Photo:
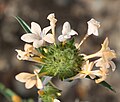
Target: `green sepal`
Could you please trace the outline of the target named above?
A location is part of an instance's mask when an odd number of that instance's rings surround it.
[[[17,16],[15,17],[22,27],[25,31],[27,33],[31,33],[31,29],[30,28],[25,21],[24,21],[19,17]]]
[[[56,88],[55,88],[49,84],[46,85],[48,86],[45,86],[43,90],[43,94],[40,95],[40,97],[42,100],[42,102],[53,102],[53,99],[57,98],[58,97],[59,97],[58,93],[61,93],[61,90],[60,90]]]

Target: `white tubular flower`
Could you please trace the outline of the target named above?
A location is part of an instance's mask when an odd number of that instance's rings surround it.
[[[61,102],[57,99],[53,99],[55,100],[52,102]]]
[[[32,22],[31,25],[31,29],[32,33],[28,33],[23,35],[22,37],[21,35],[21,39],[26,42],[31,43],[33,42],[33,46],[36,48],[38,48],[42,46],[44,42],[45,41],[49,43],[54,43],[54,39],[53,35],[49,33],[50,34],[47,34],[48,32],[51,28],[49,25],[49,27],[45,27],[41,32],[41,28],[40,25],[34,22]]]
[[[42,81],[40,80],[38,75],[39,71],[38,70],[34,70],[34,74],[23,72],[15,76],[16,80],[21,81],[19,82],[25,83],[25,87],[28,89],[32,88],[35,84],[38,89],[42,89],[43,87]]]
[[[72,29],[71,28],[70,23],[68,22],[66,22],[63,24],[62,35],[59,36],[58,39],[60,42],[64,42],[66,40],[71,38],[71,36],[76,35],[78,35],[78,33]]]
[[[98,33],[98,29],[100,26],[100,22],[98,22],[94,19],[92,18],[91,20],[87,22],[88,24],[88,29],[87,34],[89,35],[94,34],[92,35],[98,36],[99,34]]]

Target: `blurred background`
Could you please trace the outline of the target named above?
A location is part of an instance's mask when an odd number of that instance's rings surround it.
[[[116,51],[117,55],[117,59],[114,60],[116,64],[117,68],[115,72],[110,74],[107,79],[106,81],[112,85],[113,87],[117,92],[118,93],[114,93],[103,87],[99,85],[97,85],[92,81],[86,79],[84,80],[77,80],[71,83],[65,83],[58,81],[56,82],[59,87],[63,90],[62,96],[60,98],[61,102],[120,102],[120,66],[120,10],[120,0],[0,0],[0,83],[2,83],[7,87],[11,89],[17,93],[17,94],[26,99],[29,98],[33,98],[37,102],[37,93],[35,88],[28,90],[24,88],[24,84],[21,83],[15,80],[14,76],[22,71],[31,71],[33,67],[33,64],[25,61],[20,61],[16,58],[17,52],[16,54],[15,49],[23,49],[24,42],[20,40],[20,37],[25,33],[14,17],[15,16],[19,16],[28,23],[29,26],[32,21],[34,21],[40,24],[42,28],[49,25],[49,21],[46,19],[48,14],[52,13],[54,12],[58,20],[57,25],[57,36],[61,34],[62,25],[65,21],[69,21],[73,29],[77,31],[79,34],[76,39],[76,42],[79,42],[84,36],[87,30],[87,21],[91,19],[91,18],[95,18],[97,21],[101,22],[101,26],[99,30],[100,37],[91,36],[90,39],[89,37],[82,47],[82,52],[88,54],[93,53],[99,50],[101,46],[101,43],[104,41],[105,37],[109,37],[110,43],[110,47]],[[0,102],[9,102],[3,97],[0,93]]]

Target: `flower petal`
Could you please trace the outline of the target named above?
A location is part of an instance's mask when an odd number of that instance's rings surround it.
[[[36,76],[32,76],[34,77],[28,78],[30,79],[26,81],[25,86],[28,90],[29,89],[33,87],[36,83],[36,79],[37,81]]]
[[[62,42],[66,40],[63,35],[60,35],[58,38],[59,41]]]
[[[40,37],[35,34],[34,34],[29,33],[25,34],[21,36],[21,40],[25,41],[26,42],[30,43],[37,39],[40,39],[38,38]]]
[[[110,63],[112,70],[113,71],[115,71],[116,67],[115,63],[112,61],[108,62]]]
[[[32,33],[39,35],[41,31],[41,29],[40,25],[34,22],[32,22],[31,25],[31,29]]]
[[[88,35],[95,34],[93,35],[98,36],[98,28],[100,27],[100,23],[96,21],[96,20],[92,18],[91,20],[87,22],[88,24],[88,29],[87,33]]]
[[[36,40],[33,42],[33,46],[36,48],[38,48],[42,46],[44,42],[43,40]]]
[[[69,22],[65,22],[63,25],[62,34],[65,35],[71,31],[71,27]]]
[[[37,74],[37,77],[36,86],[38,89],[42,89],[43,88],[43,84],[41,80],[39,78]]]
[[[36,75],[28,73],[25,72],[23,72],[15,76],[15,79],[21,82],[25,82],[30,78]]]
[[[46,37],[45,35],[43,39],[47,42],[50,43],[54,43],[54,36],[53,35],[49,33],[48,35],[47,33]]]
[[[51,28],[51,26],[47,26],[49,27],[45,27],[42,31],[42,32],[44,36],[43,37],[46,35]]]
[[[57,99],[53,99],[55,100],[52,102],[61,102]]]
[[[43,85],[45,85],[53,78],[49,76],[45,76],[45,78],[43,82]]]
[[[70,35],[78,35],[78,34],[75,30],[71,30],[69,34]]]

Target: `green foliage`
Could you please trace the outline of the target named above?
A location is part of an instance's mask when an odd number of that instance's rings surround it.
[[[104,81],[100,82],[102,83],[98,83],[105,87],[116,93],[116,92],[112,87],[111,85]]]
[[[43,91],[43,95],[42,93],[40,96],[43,102],[53,102],[53,98],[54,99],[58,97],[58,93],[62,92],[60,90],[55,88],[52,86],[48,84],[49,85],[46,85]]]
[[[48,51],[46,52],[44,51],[44,47],[42,47],[38,50],[45,56],[47,57],[44,60],[43,58],[43,62],[45,62],[45,63],[42,67],[41,73],[42,72],[47,72],[47,75],[52,76],[57,76],[61,79],[63,80],[64,79],[71,77],[75,75],[81,70],[80,68],[83,62],[83,57],[79,55],[75,46],[74,45],[74,39],[73,39],[69,41],[63,45],[61,43],[55,46],[56,45],[47,46],[45,49]]]
[[[116,92],[112,87],[112,86],[105,81],[101,81],[103,82],[98,83],[103,86],[116,93]],[[99,78],[99,77],[95,76],[97,77],[94,79],[92,80],[95,80]],[[91,79],[88,75],[87,78]]]
[[[1,82],[0,84],[0,92],[5,98],[6,96],[6,98],[9,102],[13,102],[12,98],[15,96],[19,97],[17,94],[8,88],[6,88]],[[13,101],[16,102],[35,102],[31,99],[29,99],[25,100],[20,98],[20,100]]]
[[[17,16],[15,17],[22,27],[25,31],[27,33],[31,33],[31,29],[30,28],[27,24],[28,23],[24,23],[26,22],[24,21],[19,17]]]

